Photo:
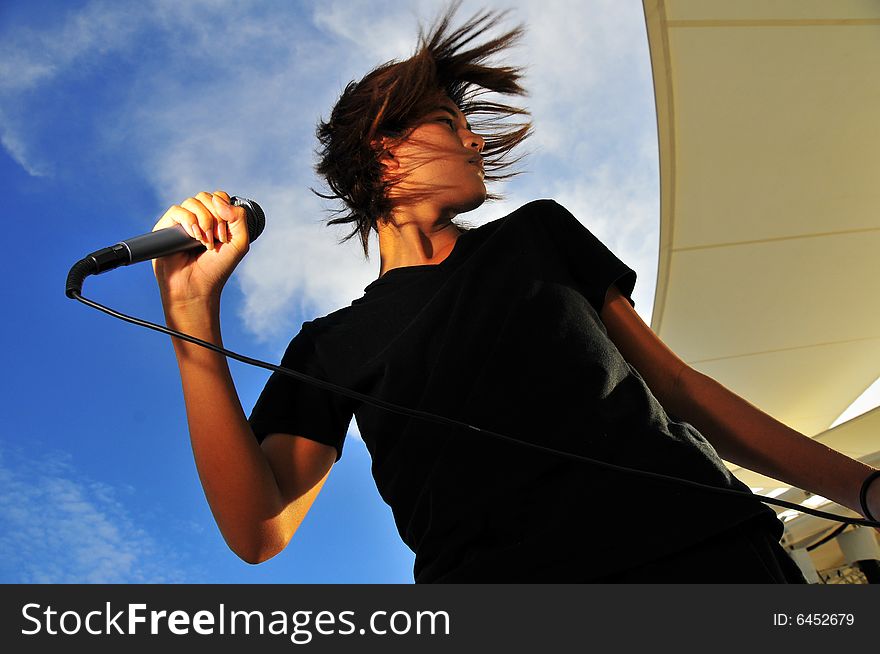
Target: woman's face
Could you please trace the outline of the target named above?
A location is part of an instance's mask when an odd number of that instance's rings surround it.
[[[412,130],[404,142],[392,149],[392,158],[385,161],[392,174],[404,173],[406,177],[389,192],[391,199],[404,197],[410,194],[437,207],[441,213],[462,213],[477,208],[486,200],[486,191],[481,152],[485,144],[483,139],[471,131],[469,123],[458,107],[446,97],[442,97],[435,108],[423,117]]]

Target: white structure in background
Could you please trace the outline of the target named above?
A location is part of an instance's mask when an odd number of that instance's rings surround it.
[[[871,0],[644,0],[657,109],[660,162],[660,252],[652,328],[680,357],[785,424],[852,457],[877,465],[880,461],[880,411],[877,398],[863,399],[856,418],[834,423],[880,376],[880,84],[880,2]],[[803,514],[788,514],[785,543],[792,545],[809,542],[836,523]],[[840,546],[830,543],[810,553],[819,570],[844,563]],[[778,488],[787,484],[731,465],[736,475],[751,487]],[[780,498],[799,503],[810,496],[791,488]],[[820,509],[847,515],[856,514],[831,502]]]

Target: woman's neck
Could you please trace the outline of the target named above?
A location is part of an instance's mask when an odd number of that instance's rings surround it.
[[[389,270],[401,267],[437,264],[444,260],[452,250],[458,237],[462,232],[452,221],[451,217],[444,219],[436,218],[430,219],[399,216],[395,217],[397,225],[391,222],[380,223],[378,227],[378,235],[380,255],[380,277]]]

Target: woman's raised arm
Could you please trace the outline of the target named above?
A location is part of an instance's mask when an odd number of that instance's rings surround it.
[[[180,372],[193,453],[203,489],[216,521],[229,547],[244,560],[255,564],[274,556],[287,545],[335,461],[335,448],[292,437],[267,439],[263,448],[257,443],[240,403],[225,356],[191,343],[172,337]],[[160,229],[178,222],[209,248],[198,254],[186,252],[153,260],[168,327],[222,347],[220,328],[220,296],[226,280],[249,249],[244,208],[229,206],[227,194],[219,192],[212,194],[202,193],[170,208],[153,229]]]

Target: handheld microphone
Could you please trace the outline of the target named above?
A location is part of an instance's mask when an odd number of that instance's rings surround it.
[[[81,292],[84,281],[87,276],[102,273],[124,265],[129,265],[192,249],[204,249],[203,245],[187,233],[179,223],[171,227],[162,229],[121,241],[115,245],[91,253],[75,264],[69,271],[66,286],[66,295],[72,299]],[[265,215],[261,207],[253,200],[233,196],[230,200],[231,205],[245,208],[248,233],[250,242],[255,241],[265,228]]]

